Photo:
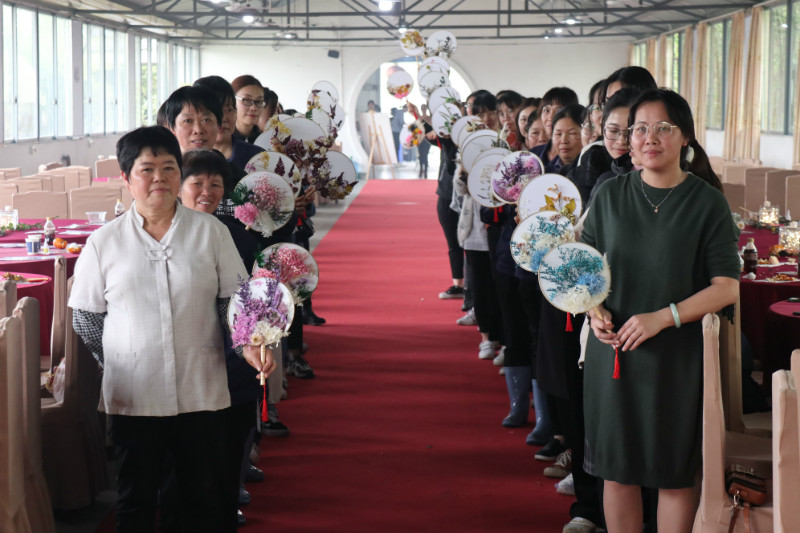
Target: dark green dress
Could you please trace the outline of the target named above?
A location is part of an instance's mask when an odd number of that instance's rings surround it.
[[[701,442],[703,362],[701,322],[697,321],[678,328],[668,327],[633,351],[619,352],[620,379],[613,379],[614,349],[600,342],[590,333],[585,357],[585,418],[587,443],[591,451],[586,465],[595,476],[625,484],[670,489],[692,487],[701,461]],[[685,299],[710,285],[711,278],[721,276],[739,279],[740,267],[737,250],[737,234],[728,205],[722,193],[692,174],[675,188],[656,213],[644,197],[642,185],[652,204],[658,205],[671,190],[653,188],[643,183],[638,170],[609,180],[599,189],[587,217],[581,239],[607,255],[611,273],[611,292],[605,303],[617,331],[632,315],[656,311]]]

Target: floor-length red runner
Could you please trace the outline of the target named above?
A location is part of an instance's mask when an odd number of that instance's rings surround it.
[[[260,467],[266,472],[266,482],[246,486],[254,498],[244,511],[248,521],[242,532],[374,532],[559,531],[569,519],[568,508],[572,498],[556,494],[553,480],[541,476],[545,463],[533,460],[533,449],[523,443],[529,428],[506,430],[499,424],[509,409],[504,381],[490,361],[477,360],[479,338],[475,328],[456,326],[461,300],[442,301],[436,296],[450,284],[445,240],[435,214],[435,181],[370,181],[314,252],[320,268],[320,285],[314,296],[314,310],[329,321],[324,327],[305,327],[309,361],[318,376],[309,382],[290,378],[289,399],[279,405],[281,417],[293,432],[287,439],[263,438]]]

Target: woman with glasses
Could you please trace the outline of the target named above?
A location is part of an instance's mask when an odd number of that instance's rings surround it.
[[[252,144],[261,132],[258,124],[263,110],[267,105],[263,85],[254,77],[250,75],[243,75],[234,79],[231,84],[235,92],[237,115],[234,137]]]
[[[643,519],[641,487],[658,488],[658,531],[690,531],[697,506],[695,483],[701,462],[702,338],[700,319],[735,302],[738,294],[739,262],[737,251],[737,233],[719,182],[695,137],[693,117],[688,103],[674,91],[660,89],[644,92],[632,105],[628,119],[632,154],[642,168],[606,182],[597,192],[580,238],[607,256],[614,281],[612,291],[604,304],[589,312],[593,334],[589,336],[585,362],[585,397],[586,433],[593,473],[604,480],[604,507],[609,531],[640,531]]]

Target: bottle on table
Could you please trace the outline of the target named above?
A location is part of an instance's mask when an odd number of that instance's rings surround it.
[[[124,214],[125,210],[125,206],[124,205],[121,201],[121,199],[117,199],[114,209],[114,211],[115,217],[119,217]]]
[[[43,231],[45,240],[45,244],[48,248],[53,246],[55,238],[56,230],[55,224],[53,222],[51,217],[47,217],[45,223],[43,227]]]
[[[744,274],[752,273],[756,275],[758,258],[757,250],[755,246],[753,238],[749,238],[743,252],[744,268]]]

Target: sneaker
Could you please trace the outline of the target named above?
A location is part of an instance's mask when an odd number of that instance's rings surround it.
[[[560,494],[568,495],[573,496],[575,495],[573,476],[571,472],[569,475],[560,481],[556,485],[556,492]]]
[[[470,309],[464,316],[460,318],[456,321],[457,325],[466,326],[474,326],[478,325],[478,323],[474,313],[474,309]]]
[[[246,523],[246,518],[243,514],[241,510],[237,510],[237,525],[240,526],[244,526]]]
[[[471,308],[467,303],[466,299],[465,299],[462,304],[461,309],[462,312],[468,312]]]
[[[494,366],[498,366],[502,367],[504,364],[504,358],[505,346],[501,347],[499,353],[494,357],[493,362]]]
[[[576,517],[566,524],[562,530],[562,533],[597,533],[605,531],[589,520],[581,517]]]
[[[571,470],[571,450],[566,450],[558,455],[553,465],[545,468],[543,473],[546,477],[550,477],[563,479],[569,475]]]
[[[464,291],[463,287],[451,286],[445,291],[439,293],[439,299],[464,299]]]
[[[501,367],[499,371],[499,375],[504,376],[505,374],[505,367]]]
[[[292,375],[300,379],[313,379],[315,376],[314,372],[307,361],[303,357],[298,355],[290,358],[288,363],[287,374]]]
[[[251,464],[248,464],[245,473],[245,483],[263,482],[265,477],[263,471]]]
[[[261,428],[259,432],[263,435],[271,437],[287,437],[290,435],[290,431],[288,427],[279,421],[269,421],[265,423],[263,421],[261,424]]]
[[[535,459],[546,461],[554,461],[564,450],[564,446],[560,439],[553,437],[550,441],[535,454]]]
[[[496,344],[492,341],[482,341],[479,345],[479,359],[485,360],[494,358],[495,354],[495,350]]]

